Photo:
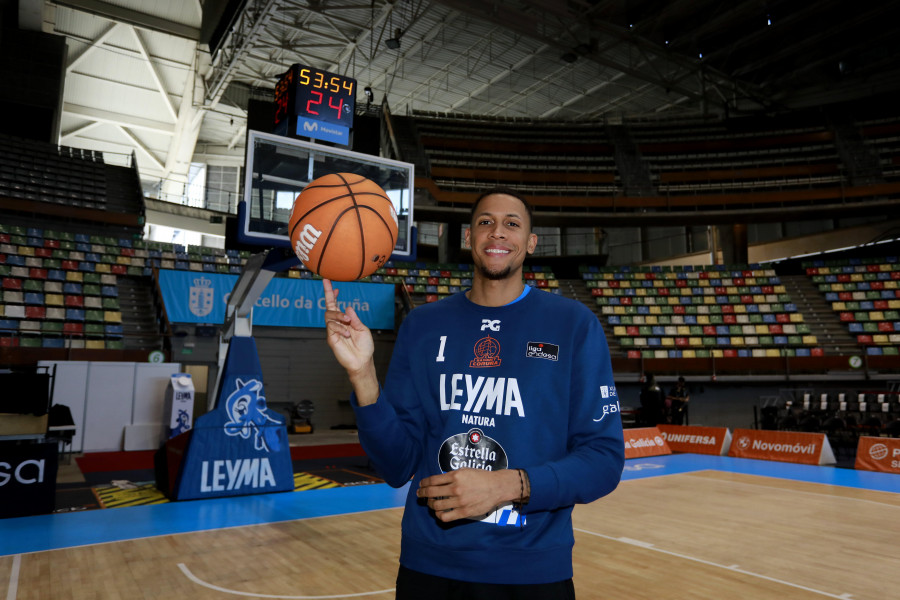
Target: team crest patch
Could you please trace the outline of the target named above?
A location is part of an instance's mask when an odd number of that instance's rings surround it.
[[[474,348],[475,357],[470,363],[470,368],[483,368],[500,366],[501,362],[500,353],[500,345],[498,341],[490,336],[479,339]]]
[[[559,345],[542,342],[528,342],[526,349],[526,357],[533,358],[540,358],[553,361],[557,361],[559,356]]]

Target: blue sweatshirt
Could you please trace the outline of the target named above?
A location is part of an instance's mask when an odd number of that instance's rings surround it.
[[[463,293],[414,309],[401,325],[385,383],[376,403],[362,408],[353,401],[361,443],[378,471],[392,487],[401,487],[412,479],[402,523],[401,564],[410,569],[452,579],[491,583],[545,583],[572,578],[573,531],[570,513],[575,503],[588,503],[613,491],[619,482],[624,462],[623,434],[608,348],[598,318],[578,301],[532,289],[523,299],[503,307],[484,307],[470,302]],[[415,493],[422,478],[460,468],[524,468],[531,481],[531,497],[520,513],[511,504],[481,518],[441,523]]]

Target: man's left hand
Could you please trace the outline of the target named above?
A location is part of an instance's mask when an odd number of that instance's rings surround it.
[[[506,469],[494,471],[466,468],[424,478],[419,485],[417,496],[425,499],[437,518],[444,522],[485,515],[499,507],[519,498],[521,486],[517,470]]]

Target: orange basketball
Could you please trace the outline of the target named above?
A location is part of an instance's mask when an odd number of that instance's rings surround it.
[[[380,186],[363,176],[349,173],[336,173],[319,177],[308,184],[295,200],[289,222],[289,232],[292,248],[306,267],[324,278],[339,281],[351,281],[371,275],[388,260],[396,243],[398,232],[397,215],[392,202]]]

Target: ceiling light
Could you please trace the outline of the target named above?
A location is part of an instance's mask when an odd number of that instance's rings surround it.
[[[388,48],[394,50],[399,49],[401,44],[402,30],[398,28],[395,32],[395,36],[386,40],[385,43]]]

